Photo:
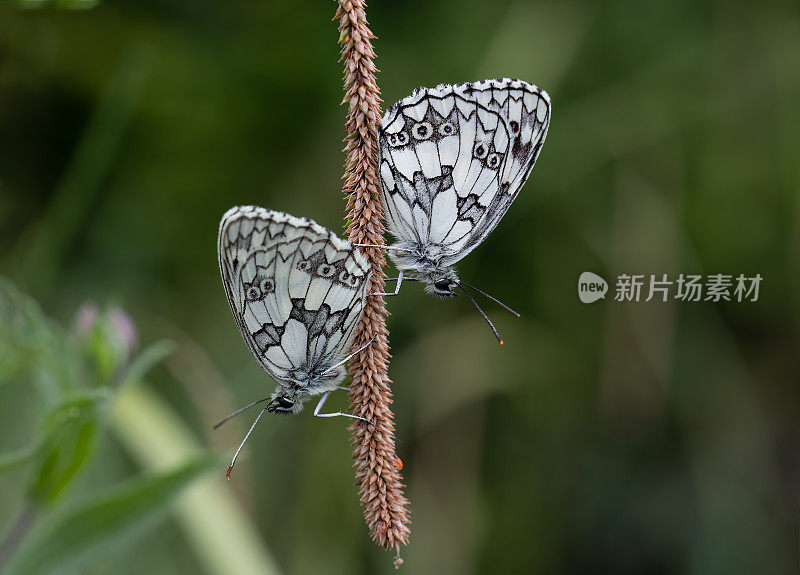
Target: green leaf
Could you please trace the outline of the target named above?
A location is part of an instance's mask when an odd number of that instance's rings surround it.
[[[107,389],[101,388],[92,390],[84,390],[68,394],[49,415],[45,424],[44,439],[41,451],[42,459],[29,493],[32,499],[39,505],[47,505],[55,501],[88,460],[95,446],[99,423],[100,405],[108,395]]]
[[[80,381],[80,357],[63,330],[44,315],[35,300],[15,287],[8,279],[0,275],[0,387],[12,383],[22,384],[35,390],[45,405],[58,402],[63,391],[76,387],[76,382]]]
[[[30,490],[30,497],[38,503],[45,505],[54,502],[86,463],[94,449],[98,426],[96,419],[83,419],[68,426],[63,436],[59,438],[42,462],[36,479]]]
[[[125,363],[127,353],[121,345],[109,320],[107,312],[103,312],[96,320],[83,344],[84,350],[90,360],[94,380],[99,385],[106,385],[111,382],[115,374]]]
[[[0,453],[0,475],[13,470],[17,467],[34,459],[42,452],[44,447],[52,444],[52,438],[60,439],[65,434],[64,427],[75,416],[75,411],[96,406],[108,396],[107,389],[98,389],[70,393],[62,402],[51,411],[39,436],[33,444],[11,451]]]
[[[217,458],[205,456],[168,473],[134,480],[112,490],[70,507],[56,515],[32,535],[29,541],[11,561],[5,575],[37,575],[61,571],[81,572],[101,558],[127,544],[165,514],[169,503],[181,490],[202,473],[217,464]]]

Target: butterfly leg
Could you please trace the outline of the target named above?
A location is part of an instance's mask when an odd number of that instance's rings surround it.
[[[357,354],[365,349],[372,344],[377,336],[373,336],[369,342],[354,352],[349,355],[344,359],[336,364],[327,369],[323,374],[329,373],[335,370],[342,365],[348,361]],[[336,389],[342,389],[347,391],[349,389],[341,387],[337,387]]]
[[[403,271],[399,270],[397,278],[386,278],[389,280],[396,279],[397,283],[394,292],[382,292],[372,293],[368,295],[375,296],[393,296],[398,294],[404,277]]]
[[[327,399],[330,394],[330,391],[323,394],[315,409],[314,414],[315,417],[330,417],[343,416],[361,420],[371,424],[371,422],[365,418],[351,414],[341,412],[329,413],[320,413],[321,410]]]

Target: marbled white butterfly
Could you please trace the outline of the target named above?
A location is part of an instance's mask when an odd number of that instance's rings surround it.
[[[233,413],[218,424],[260,402],[269,401],[256,420],[266,411],[278,413],[298,413],[311,396],[322,395],[313,415],[321,417],[346,416],[363,419],[346,413],[320,413],[321,409],[331,391],[338,389],[346,374],[344,366],[364,304],[371,271],[366,260],[348,241],[340,239],[332,232],[311,220],[253,206],[231,208],[221,219],[218,238],[218,256],[222,280],[230,306],[247,346],[261,365],[277,383],[275,391],[269,396]]]
[[[399,272],[395,291],[384,295],[396,295],[404,276],[424,283],[427,292],[440,297],[453,297],[458,287],[478,306],[465,287],[474,287],[460,282],[453,266],[482,242],[497,225],[512,203],[531,172],[545,139],[550,121],[550,100],[546,92],[522,80],[500,79],[420,89],[392,106],[383,117],[379,131],[379,167],[388,228],[397,241],[387,249]]]

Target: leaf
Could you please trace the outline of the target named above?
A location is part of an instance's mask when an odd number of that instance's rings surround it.
[[[93,390],[84,390],[68,394],[49,415],[45,424],[44,439],[41,451],[43,457],[30,491],[31,498],[40,505],[50,504],[59,496],[88,460],[94,448],[99,425],[100,405],[108,395],[108,389],[101,388]]]
[[[109,395],[108,388],[79,389],[78,384],[87,381],[81,374],[79,353],[62,329],[45,317],[37,303],[4,278],[0,276],[0,381],[14,383],[36,390],[40,404],[37,409],[45,418],[33,438],[28,439],[26,446],[0,456],[0,474],[31,460],[36,461],[29,493],[38,504],[48,504],[55,500],[83,466],[93,451],[99,425],[100,407]]]
[[[169,473],[134,480],[112,490],[70,507],[56,515],[32,535],[29,541],[10,562],[6,575],[37,575],[61,571],[81,572],[99,559],[116,550],[150,527],[167,512],[169,503],[181,490],[202,473],[217,464],[217,458],[207,456],[195,460]]]
[[[59,397],[62,390],[69,389],[78,378],[78,356],[61,328],[46,317],[35,300],[18,289],[6,278],[0,275],[0,386],[19,380],[32,383],[42,397],[47,398]]]

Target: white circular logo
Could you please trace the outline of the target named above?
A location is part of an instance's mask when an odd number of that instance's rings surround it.
[[[591,272],[586,271],[581,274],[578,280],[578,295],[581,302],[586,303],[592,303],[600,299],[604,299],[608,289],[608,284],[603,278]]]

